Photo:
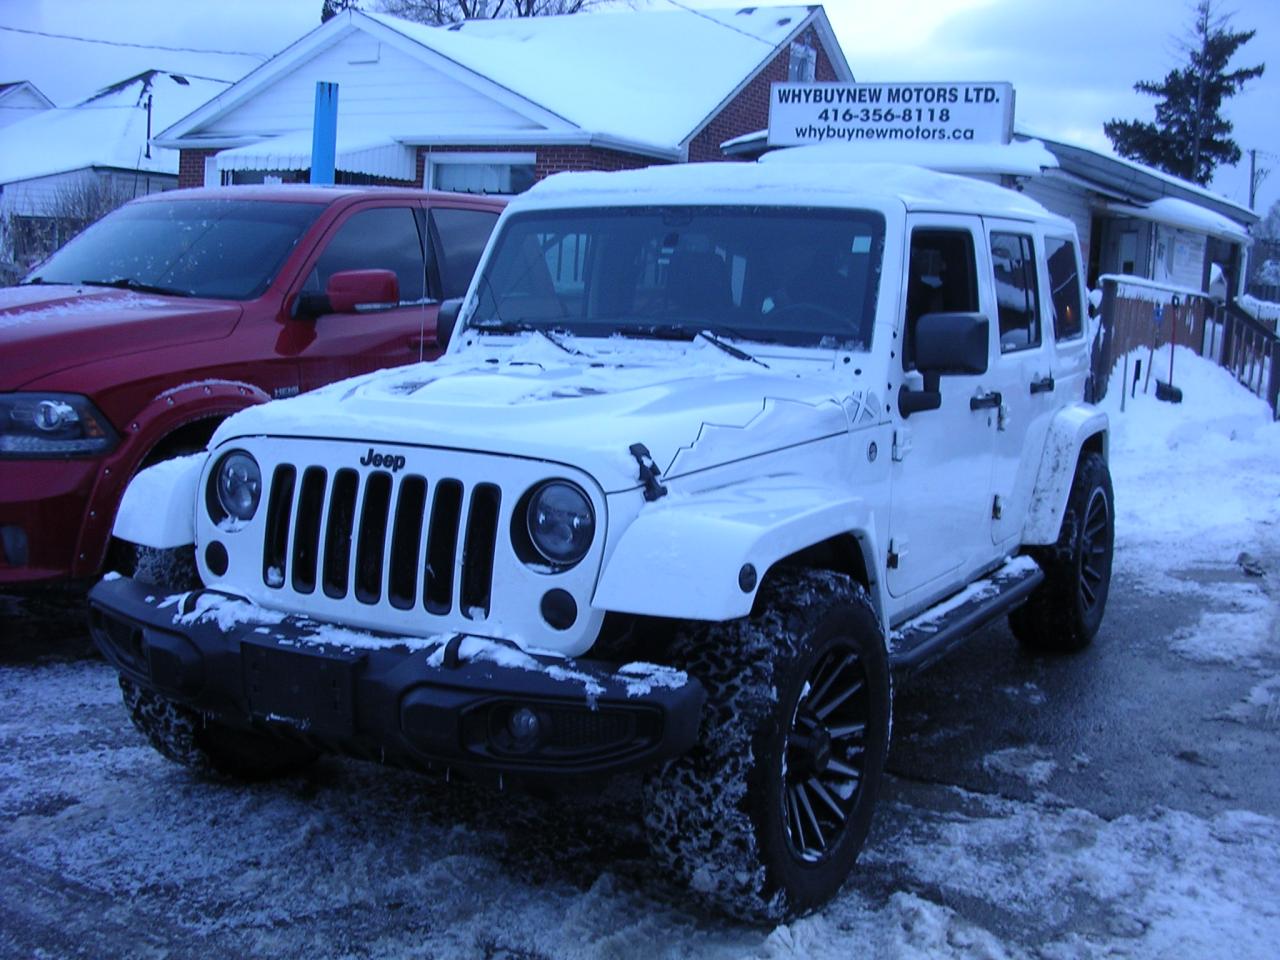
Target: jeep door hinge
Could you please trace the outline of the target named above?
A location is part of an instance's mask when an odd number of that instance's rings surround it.
[[[993,497],[992,512],[992,518],[998,520],[1002,518],[1003,514],[1003,503],[1002,498],[998,495]]]
[[[896,429],[893,436],[892,455],[893,462],[901,462],[912,447],[911,434],[909,429],[901,427]]]
[[[889,569],[898,569],[902,560],[908,553],[907,547],[908,543],[908,538],[893,538],[889,541],[886,565]]]

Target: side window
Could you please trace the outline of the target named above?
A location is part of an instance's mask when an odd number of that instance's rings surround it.
[[[912,234],[910,250],[903,354],[904,370],[914,367],[915,322],[924,314],[942,312],[975,312],[979,310],[975,249],[972,234],[966,230],[944,229],[917,229]]]
[[[1039,317],[1039,303],[1033,243],[1031,237],[1019,234],[992,232],[991,237],[992,261],[996,285],[1001,351],[1008,352],[1037,347],[1041,344]]]
[[[1050,237],[1045,240],[1051,299],[1054,313],[1054,333],[1056,341],[1080,336],[1083,330],[1083,306],[1081,301],[1077,261],[1074,244],[1068,240]]]
[[[361,269],[388,269],[397,273],[401,303],[415,303],[425,299],[425,263],[421,238],[414,210],[410,208],[381,207],[359,211],[343,223],[323,251],[305,285],[306,290],[323,292],[330,276],[336,272]]]
[[[497,220],[497,212],[451,208],[435,208],[430,211],[443,300],[464,296],[484,248]]]

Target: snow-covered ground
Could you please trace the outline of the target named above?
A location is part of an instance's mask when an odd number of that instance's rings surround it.
[[[1121,813],[1077,785],[1103,762],[1085,752],[1022,736],[959,758],[972,779],[910,775],[947,749],[912,729],[947,735],[920,719],[895,727],[893,774],[861,864],[840,898],[818,913],[782,927],[761,930],[694,913],[653,874],[630,784],[622,781],[604,796],[557,802],[513,797],[353,762],[326,759],[304,778],[246,787],[198,780],[154,754],[127,724],[111,671],[95,661],[0,666],[0,956],[237,956],[511,958],[824,957],[961,958],[1275,958],[1280,944],[1280,797],[1262,803],[1222,789],[1207,810],[1180,801],[1178,793],[1120,799]],[[1109,392],[1118,541],[1113,613],[1089,658],[1124,644],[1142,625],[1121,622],[1125,611],[1141,607],[1152,618],[1181,603],[1195,612],[1155,650],[1175,677],[1223,676],[1233,693],[1222,702],[1197,704],[1185,721],[1198,732],[1210,724],[1234,763],[1272,764],[1280,717],[1280,622],[1276,603],[1280,557],[1280,425],[1222,371],[1180,350],[1174,372],[1186,402],[1174,407],[1140,393],[1119,413],[1119,384]],[[1022,673],[1002,672],[972,722],[1015,709],[1065,727],[1058,686],[1066,668],[1102,667],[1102,659],[1028,659]],[[1091,734],[1099,744],[1124,739],[1129,731],[1112,727]],[[903,700],[915,711],[934,713],[924,693]],[[1209,762],[1189,749],[1183,765]]]

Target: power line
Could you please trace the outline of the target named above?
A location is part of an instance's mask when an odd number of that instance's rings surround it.
[[[696,9],[688,6],[678,0],[667,0],[674,6],[686,12],[707,20],[719,26],[726,28],[771,47],[775,46],[770,41],[730,23],[713,16],[702,10]],[[731,8],[723,8],[727,10]]]
[[[96,38],[92,38],[0,25],[0,30],[16,33],[58,39],[118,47],[133,48],[174,52],[227,55],[250,57],[266,62],[271,57],[264,54],[241,51],[234,51],[171,46],[108,40]]]

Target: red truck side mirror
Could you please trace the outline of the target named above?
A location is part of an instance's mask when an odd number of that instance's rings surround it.
[[[345,314],[391,308],[399,304],[398,276],[392,271],[383,269],[366,269],[335,272],[328,278],[325,293],[301,292],[292,305],[291,315],[296,319],[313,319],[329,313]]]
[[[336,313],[349,313],[371,308],[387,308],[396,306],[400,300],[397,275],[393,271],[382,269],[368,269],[337,272],[330,276],[326,286],[326,292],[332,311]]]

